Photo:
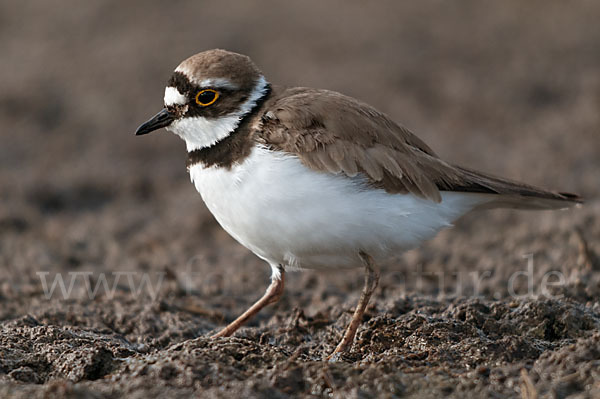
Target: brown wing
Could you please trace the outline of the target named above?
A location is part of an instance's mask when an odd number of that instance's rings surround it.
[[[307,166],[315,170],[354,176],[361,172],[368,177],[371,184],[392,193],[411,193],[437,202],[441,201],[440,191],[476,192],[507,195],[515,197],[534,197],[562,201],[579,201],[575,195],[554,193],[454,166],[443,161],[421,140],[404,127],[399,126],[382,113],[362,102],[335,92],[305,88],[295,88],[282,91],[269,106],[261,121],[262,127],[258,140],[271,148],[295,154]]]

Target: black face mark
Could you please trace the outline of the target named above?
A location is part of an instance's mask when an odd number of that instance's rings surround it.
[[[246,101],[250,93],[250,89],[232,89],[220,87],[201,87],[193,83],[181,72],[174,72],[168,82],[167,86],[176,88],[177,90],[188,98],[188,103],[184,106],[174,106],[172,111],[176,113],[181,112],[187,105],[187,110],[181,117],[189,117],[200,116],[211,119],[215,119],[235,112],[239,110],[241,105]]]
[[[180,72],[174,72],[168,82],[167,86],[177,88],[180,93],[184,94],[188,94],[194,91],[198,91],[198,86],[192,84],[184,74]]]
[[[215,166],[230,168],[237,162],[241,161],[249,155],[255,142],[251,138],[253,129],[250,122],[259,118],[261,114],[265,112],[264,107],[271,94],[271,87],[267,86],[263,95],[256,103],[252,109],[243,117],[234,131],[226,137],[212,146],[188,152],[187,164],[188,168],[197,163],[201,163],[206,167]]]

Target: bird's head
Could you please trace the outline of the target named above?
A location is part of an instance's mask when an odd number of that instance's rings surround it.
[[[258,101],[268,93],[269,85],[258,68],[247,56],[223,50],[209,50],[195,55],[183,61],[175,70],[168,82],[164,97],[164,108],[157,114],[138,128],[135,135],[143,135],[164,127],[185,140],[188,151],[209,147],[230,135],[236,129],[243,117],[255,107]]]

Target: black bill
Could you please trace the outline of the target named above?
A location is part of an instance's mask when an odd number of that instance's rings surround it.
[[[144,123],[138,127],[135,133],[136,136],[147,134],[155,130],[169,126],[173,122],[174,118],[167,110],[168,109],[164,108],[149,120]]]

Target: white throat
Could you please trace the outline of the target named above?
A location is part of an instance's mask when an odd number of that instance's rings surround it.
[[[169,126],[166,129],[180,136],[186,143],[186,147],[188,152],[212,146],[219,141],[230,135],[238,126],[243,117],[251,111],[259,99],[263,97],[268,87],[268,83],[263,76],[260,76],[253,90],[248,98],[240,107],[237,111],[231,114],[214,119],[207,118],[198,116],[194,117],[185,117],[175,121]],[[172,92],[174,88],[168,87],[165,93],[165,99],[174,100],[178,97],[177,94],[182,94]]]

